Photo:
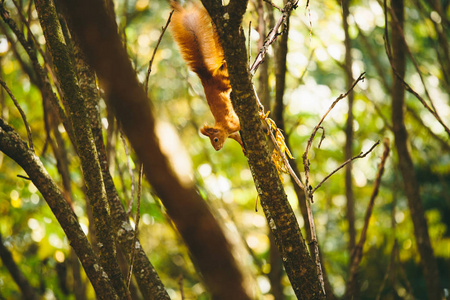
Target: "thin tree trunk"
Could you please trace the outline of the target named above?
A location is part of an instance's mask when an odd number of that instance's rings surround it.
[[[15,283],[17,284],[21,291],[24,299],[35,300],[40,298],[23,273],[15,262],[10,251],[6,248],[3,242],[2,236],[0,234],[0,258],[3,264],[8,270]]]
[[[103,183],[100,165],[96,152],[91,130],[88,121],[84,102],[77,82],[76,73],[71,63],[71,59],[63,40],[62,33],[57,17],[56,10],[52,2],[39,0],[35,3],[41,25],[43,31],[52,57],[56,72],[57,77],[64,94],[63,96],[67,102],[69,112],[75,135],[76,145],[81,162],[84,177],[87,188],[87,193],[92,205],[97,236],[98,240],[101,244],[99,247],[100,251],[100,260],[108,275],[111,279],[116,290],[122,299],[129,299],[131,298],[118,264],[116,255],[115,242],[115,237],[112,231],[111,220],[108,210],[108,204],[105,189]]]
[[[392,51],[393,61],[394,75],[392,94],[392,123],[400,170],[402,174],[405,192],[414,228],[414,232],[418,250],[419,252],[428,294],[428,299],[433,300],[439,300],[442,296],[442,292],[437,264],[433,252],[428,231],[428,227],[420,193],[420,185],[415,175],[413,162],[408,149],[408,136],[404,121],[404,112],[405,106],[404,102],[405,92],[402,80],[405,73],[405,46],[401,34],[397,28],[397,24],[391,24],[392,36]],[[391,5],[401,27],[403,29],[404,13],[404,5],[403,0],[392,0]]]
[[[241,132],[245,147],[249,166],[253,176],[263,209],[281,255],[285,269],[295,293],[300,298],[325,299],[315,267],[302,236],[295,216],[289,204],[281,182],[269,151],[265,135],[262,128],[257,105],[246,56],[245,38],[241,25],[242,17],[246,10],[248,1],[231,0],[227,6],[223,7],[219,2],[203,0],[202,2],[210,15],[217,29],[224,51],[230,77],[231,86],[233,90],[231,100],[234,108],[240,120]]]
[[[356,235],[355,224],[355,208],[353,188],[352,177],[352,163],[350,163],[345,166],[345,190],[347,201],[346,210],[348,224],[349,242],[348,244],[349,252],[351,254],[355,246]],[[344,68],[347,88],[349,89],[354,81],[352,71],[351,40],[349,34],[348,21],[350,0],[342,0],[341,4],[342,6],[342,18],[345,37],[344,43],[345,45],[345,57]],[[345,130],[346,138],[344,150],[345,154],[344,160],[349,160],[353,155],[353,108],[354,94],[352,89],[348,95],[348,112]],[[356,287],[352,294],[353,296],[357,297],[356,291],[358,287]]]
[[[149,260],[141,246],[139,239],[136,240],[136,245],[134,245],[134,236],[137,230],[133,230],[130,224],[128,216],[122,204],[109,169],[105,146],[103,141],[102,128],[99,109],[99,100],[94,73],[92,69],[88,66],[84,55],[76,42],[75,45],[75,53],[81,89],[85,98],[87,110],[97,151],[99,161],[100,161],[103,179],[111,213],[113,230],[117,235],[117,240],[120,246],[119,257],[119,262],[121,254],[129,263],[133,254],[135,255],[133,273],[139,286],[141,292],[145,299],[170,299],[168,294],[155,269]],[[134,286],[130,286],[130,291],[133,297],[133,290]],[[126,266],[126,262],[122,259],[122,263]],[[135,251],[136,247],[140,247],[138,251]],[[125,226],[128,230],[123,230]]]

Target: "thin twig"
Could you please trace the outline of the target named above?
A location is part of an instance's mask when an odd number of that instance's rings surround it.
[[[130,286],[133,269],[134,262],[138,249],[139,248],[137,239],[138,235],[139,228],[140,214],[140,209],[141,195],[142,185],[143,169],[143,165],[141,162],[140,167],[139,176],[138,187],[137,204],[136,208],[135,227],[134,234],[135,232],[134,239],[132,245],[133,247],[131,253],[132,257],[131,257],[129,270],[127,284],[128,288]]]
[[[397,239],[395,239],[394,244],[391,251],[391,255],[390,259],[389,264],[382,282],[379,288],[378,293],[375,299],[375,300],[379,300],[381,299],[381,295],[388,280],[391,273],[395,266],[396,254],[398,243]],[[395,279],[391,279],[392,282]]]
[[[171,18],[174,12],[174,10],[172,10],[165,25],[162,29],[162,31],[160,35],[154,50],[151,58],[149,62],[149,64],[145,80],[145,92],[148,93],[148,84],[149,78],[151,71],[152,66],[155,55],[163,36],[171,20]]]
[[[0,78],[0,83],[8,94],[14,103],[20,114],[24,122],[24,126],[25,125],[28,137],[29,145],[30,149],[34,152],[34,148],[32,138],[31,129],[28,122],[27,121],[26,116],[20,105],[14,96],[11,91],[3,80],[3,79]]]
[[[318,127],[321,129],[322,129],[322,135],[318,145],[319,150],[320,148],[322,143],[325,138],[325,128],[322,126]]]
[[[325,118],[328,114],[341,99],[345,98],[356,85],[360,81],[364,79],[364,73],[362,73],[345,94],[341,94],[332,104],[329,109],[324,115],[314,129],[311,135],[306,148],[305,152],[302,157],[305,171],[305,185],[304,191],[306,199],[306,205],[308,220],[310,227],[311,242],[309,244],[309,248],[312,256],[314,260],[316,266],[316,270],[324,293],[325,295],[325,286],[321,262],[320,263],[320,259],[318,243],[313,216],[311,208],[311,203],[313,203],[313,196],[312,189],[309,184],[309,161],[307,157],[309,151],[312,145],[312,142],[317,132]]]
[[[133,171],[131,165],[131,160],[126,140],[124,137],[124,135],[121,130],[120,131],[119,135],[121,139],[124,146],[125,151],[127,159],[127,165],[131,181],[131,194],[129,204],[128,202],[127,214],[130,215],[134,201],[135,187],[135,181]]]
[[[248,32],[248,43],[247,41],[248,46],[247,51],[248,62],[248,66],[250,66],[251,58],[251,21],[249,21]]]
[[[269,0],[262,0],[265,2],[269,4],[273,7],[280,11],[282,11],[282,9],[271,1]]]
[[[289,172],[289,173],[297,184],[303,191],[305,187],[304,185],[301,181],[296,175],[291,166],[286,156],[283,151],[282,152],[273,133],[271,129],[271,126],[266,117],[265,122],[269,135],[277,151],[281,156],[285,165]],[[264,114],[264,107],[260,101],[254,85],[253,87],[254,92],[259,108],[261,114]]]
[[[184,290],[183,285],[183,274],[180,274],[178,281],[179,288],[181,296],[181,300],[185,300]]]
[[[346,97],[349,93],[353,90],[357,83],[365,78],[364,76],[365,72],[363,72],[355,81],[348,91],[344,94],[339,95],[336,99],[331,105],[328,110],[322,117],[319,122],[315,127],[308,141],[306,149],[303,155],[303,161],[305,172],[305,186],[309,188],[309,170],[310,172],[309,166],[308,153],[312,145],[313,140],[317,132],[321,126],[321,125],[326,117],[339,101]],[[310,195],[306,198],[308,198],[313,202],[312,192]]]
[[[450,138],[450,131],[449,127],[445,124],[435,109],[432,109],[420,95],[412,89],[398,73],[392,64],[392,68],[394,72],[398,79],[400,79],[402,83],[407,91],[415,96],[422,104],[436,119],[444,128],[446,132],[449,136]],[[431,100],[430,103],[432,104]]]
[[[358,243],[354,249],[351,256],[350,273],[347,283],[347,292],[351,294],[353,291],[355,282],[355,278],[362,257],[364,245],[366,240],[367,232],[369,226],[369,222],[372,214],[376,198],[378,194],[381,182],[381,178],[384,172],[385,164],[390,152],[389,139],[385,138],[383,143],[384,145],[384,151],[381,158],[381,162],[379,163],[378,170],[374,185],[373,191],[370,198],[369,203],[367,207],[364,220],[364,224],[360,234],[360,238]],[[375,145],[369,150],[370,151],[373,149]]]
[[[32,179],[28,177],[23,175],[17,175],[17,177],[27,180],[31,180]]]
[[[311,190],[311,194],[315,194],[314,193],[325,181],[342,168],[346,165],[354,160],[359,158],[363,158],[373,151],[373,150],[380,142],[381,141],[377,141],[369,150],[364,153],[362,152],[359,154],[347,160],[339,166],[324,178],[316,187]]]
[[[424,88],[425,93],[430,102],[431,105],[434,111],[436,111],[436,109],[429,93],[423,77],[418,64],[413,55],[408,45],[405,37],[403,28],[401,27],[399,22],[391,6],[389,6],[389,10],[391,17],[394,21],[396,26],[399,33],[402,38],[406,51],[408,54],[419,76],[421,81]]]
[[[269,33],[265,40],[264,44],[262,47],[250,69],[250,74],[254,75],[256,71],[259,66],[264,60],[267,51],[269,46],[273,43],[280,34],[279,30],[282,24],[284,24],[291,11],[297,7],[299,0],[292,1],[288,1],[282,10],[282,15],[278,20],[274,27]]]
[[[61,98],[63,94],[59,83],[55,74],[54,73],[52,68],[49,62],[51,60],[42,49],[38,41],[32,31],[29,22],[22,13],[21,11],[21,7],[19,6],[15,0],[12,0],[13,4],[17,7],[18,14],[22,22],[26,27],[28,31],[28,35],[30,36],[34,43],[33,45],[35,48],[40,54],[44,61],[44,64],[46,69],[51,76],[53,81],[55,82],[55,85]]]

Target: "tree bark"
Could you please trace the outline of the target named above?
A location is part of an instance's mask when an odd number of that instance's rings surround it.
[[[138,238],[135,245],[133,242],[136,231],[132,227],[130,223],[129,218],[124,208],[117,191],[112,177],[109,171],[109,166],[107,158],[105,146],[103,140],[102,128],[99,109],[99,101],[94,72],[87,64],[84,55],[76,42],[75,48],[76,58],[78,69],[78,75],[80,82],[80,87],[85,98],[87,110],[94,140],[100,164],[107,197],[109,204],[112,221],[113,230],[116,234],[119,245],[126,260],[130,263],[132,255],[135,255],[133,270],[134,275],[144,299],[170,299],[168,294],[155,269],[146,255]]]
[[[84,102],[77,81],[76,73],[71,62],[70,56],[63,38],[61,29],[53,2],[49,1],[37,0],[36,7],[43,32],[53,60],[57,77],[63,92],[63,96],[67,102],[69,113],[75,136],[76,145],[80,159],[89,199],[92,205],[97,237],[99,243],[100,257],[101,263],[114,285],[114,287],[122,299],[131,299],[130,295],[119,267],[117,261],[114,235],[112,231],[111,220],[109,213],[109,208],[103,183],[101,170],[93,140],[92,133],[88,121]]]
[[[428,299],[433,300],[441,299],[442,295],[442,290],[436,260],[434,256],[429,236],[427,223],[420,193],[420,185],[414,173],[414,167],[411,156],[408,149],[408,136],[404,121],[404,115],[405,105],[404,103],[405,91],[402,80],[405,74],[406,61],[405,58],[405,47],[403,39],[393,20],[391,23],[392,37],[392,50],[394,74],[392,93],[392,123],[400,169],[403,179],[404,188],[414,228],[414,232],[428,293]],[[404,16],[404,5],[403,0],[392,0],[391,5],[401,28],[403,28]]]
[[[310,256],[300,231],[296,218],[288,201],[276,169],[271,159],[266,138],[262,128],[255,96],[247,62],[245,38],[241,25],[242,17],[246,10],[247,1],[232,1],[225,7],[218,2],[204,0],[202,2],[211,16],[219,34],[220,40],[223,47],[230,77],[231,86],[233,90],[231,99],[234,108],[240,120],[242,137],[246,148],[246,154],[260,200],[265,214],[281,255],[285,269],[295,293],[298,298],[315,299],[323,299],[324,297],[314,264]]]

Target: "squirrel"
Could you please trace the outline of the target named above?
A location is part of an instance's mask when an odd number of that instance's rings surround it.
[[[245,151],[239,132],[240,128],[239,120],[233,108],[230,97],[231,92],[231,88],[227,66],[224,56],[224,52],[219,40],[216,30],[208,13],[204,7],[193,4],[185,9],[178,3],[170,0],[170,4],[174,10],[170,26],[170,30],[174,39],[178,45],[183,58],[192,71],[198,75],[204,88],[206,99],[216,122],[213,127],[206,124],[199,130],[202,134],[209,137],[212,145],[216,151],[220,150],[223,146],[226,139],[231,138],[237,141]]]

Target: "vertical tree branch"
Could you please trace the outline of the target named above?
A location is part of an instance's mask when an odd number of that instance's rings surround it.
[[[22,293],[24,299],[35,300],[39,299],[38,295],[28,280],[15,262],[10,251],[6,247],[3,242],[2,236],[0,232],[0,258],[3,264],[3,266],[7,268],[11,276],[20,289]]]
[[[297,223],[296,218],[289,204],[275,166],[271,159],[265,135],[262,129],[259,114],[259,109],[251,80],[251,74],[248,68],[244,33],[241,26],[242,18],[244,11],[232,9],[232,4],[238,1],[232,1],[229,6],[222,7],[219,2],[204,0],[202,2],[209,13],[218,31],[222,46],[223,46],[232,88],[232,104],[240,120],[242,138],[247,150],[246,154],[248,161],[262,205],[265,214],[281,255],[286,271],[297,297],[323,299],[324,296],[314,263],[311,259]],[[240,1],[244,7],[248,1]]]
[[[383,174],[386,161],[389,155],[390,148],[389,145],[389,139],[385,139],[383,143],[384,145],[384,151],[381,158],[381,162],[379,163],[377,175],[374,184],[373,191],[371,195],[365,215],[363,229],[361,230],[360,237],[358,244],[353,249],[350,260],[350,274],[346,286],[346,298],[350,299],[354,299],[359,294],[357,290],[358,286],[356,284],[356,277],[359,266],[361,260],[363,255],[363,251],[370,219],[371,217],[376,197],[378,194],[381,182],[381,178]]]
[[[76,143],[87,188],[87,193],[93,209],[94,221],[100,252],[100,260],[107,273],[114,285],[114,287],[122,299],[130,299],[130,295],[128,290],[125,285],[125,282],[117,261],[114,235],[112,230],[108,204],[102,178],[101,170],[85,108],[84,100],[76,80],[76,74],[62,36],[61,29],[56,14],[55,6],[49,1],[37,0],[36,7],[41,25],[56,68],[56,74],[61,85],[62,91],[67,103],[75,135]]]
[[[349,240],[348,245],[349,253],[351,253],[355,245],[356,236],[355,223],[355,204],[352,179],[352,163],[348,163],[345,168],[345,192],[347,200],[346,211],[347,216]],[[342,19],[345,38],[344,42],[345,48],[345,54],[344,69],[347,88],[351,87],[353,81],[352,66],[352,55],[351,57],[352,44],[349,32],[349,26],[348,22],[349,12],[350,0],[341,0],[342,12]],[[348,95],[348,111],[345,130],[346,140],[344,150],[344,159],[347,160],[353,156],[353,110],[354,94],[352,89]]]
[[[103,140],[102,126],[99,109],[99,97],[94,72],[86,62],[86,58],[79,47],[77,40],[75,43],[75,51],[80,87],[85,98],[87,110],[98,156],[99,161],[101,165],[102,175],[108,200],[112,222],[113,230],[116,234],[121,250],[127,260],[130,261],[131,254],[136,252],[134,268],[134,275],[140,290],[145,299],[170,299],[156,271],[150,261],[136,236],[136,232],[133,230],[129,221],[129,217],[123,206],[111,175],[105,147]]]
[[[393,71],[399,75],[394,75],[392,93],[392,118],[393,130],[399,163],[400,170],[402,174],[404,187],[414,228],[415,237],[421,261],[428,294],[428,299],[433,300],[441,299],[441,288],[436,260],[434,256],[428,231],[428,227],[420,193],[420,185],[415,175],[413,162],[408,149],[408,134],[404,123],[405,91],[403,84],[403,78],[405,74],[406,65],[404,40],[398,27],[403,28],[404,18],[404,5],[403,0],[392,0],[391,5],[397,21],[392,21],[390,25],[392,36],[392,65]],[[387,35],[387,49],[391,48]]]

